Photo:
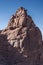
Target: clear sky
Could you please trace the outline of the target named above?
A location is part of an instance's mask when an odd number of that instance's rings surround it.
[[[0,29],[4,29],[8,23],[11,15],[14,14],[19,7],[22,6],[28,10],[29,11],[27,11],[30,16],[31,14],[31,16],[35,23],[40,29],[42,32],[43,34],[43,0],[0,0]]]

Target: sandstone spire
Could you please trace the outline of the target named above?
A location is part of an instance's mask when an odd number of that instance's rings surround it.
[[[43,52],[42,45],[42,37],[40,29],[37,27],[36,26],[33,21],[30,15],[28,15],[26,9],[22,7],[20,7],[16,12],[14,16],[13,14],[8,24],[7,28],[4,29],[6,30],[1,30],[0,33],[0,58],[1,56],[0,60],[0,64],[4,65],[8,64],[6,65],[43,65],[43,61],[42,63],[43,57],[42,58],[43,54],[42,50]],[[3,60],[4,61],[1,60],[2,58]]]

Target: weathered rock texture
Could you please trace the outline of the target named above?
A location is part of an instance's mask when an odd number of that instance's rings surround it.
[[[26,8],[20,7],[16,12],[14,16],[13,14],[8,24],[7,28],[3,29],[5,30],[0,30],[0,65],[43,65],[43,52],[42,41],[42,37],[40,29],[37,27],[36,26],[33,21],[30,15],[28,15],[26,10],[24,9]]]

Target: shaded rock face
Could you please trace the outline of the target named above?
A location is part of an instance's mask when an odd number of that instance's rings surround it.
[[[42,37],[40,29],[37,27],[36,26],[33,21],[31,17],[29,16],[31,15],[28,15],[26,10],[24,9],[26,8],[20,7],[16,12],[14,16],[13,14],[8,24],[7,28],[5,28],[5,29],[0,31],[0,58],[1,56],[0,60],[0,64],[3,65],[43,65],[43,57],[42,59],[43,53],[42,41]]]

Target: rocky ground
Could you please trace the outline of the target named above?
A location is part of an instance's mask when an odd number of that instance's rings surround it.
[[[43,44],[42,39],[42,35],[40,30],[34,23],[30,15],[28,15],[26,9],[22,7],[21,7],[16,11],[15,15],[12,15],[7,27],[3,30],[0,30],[0,65],[43,65],[43,45],[42,42]]]

